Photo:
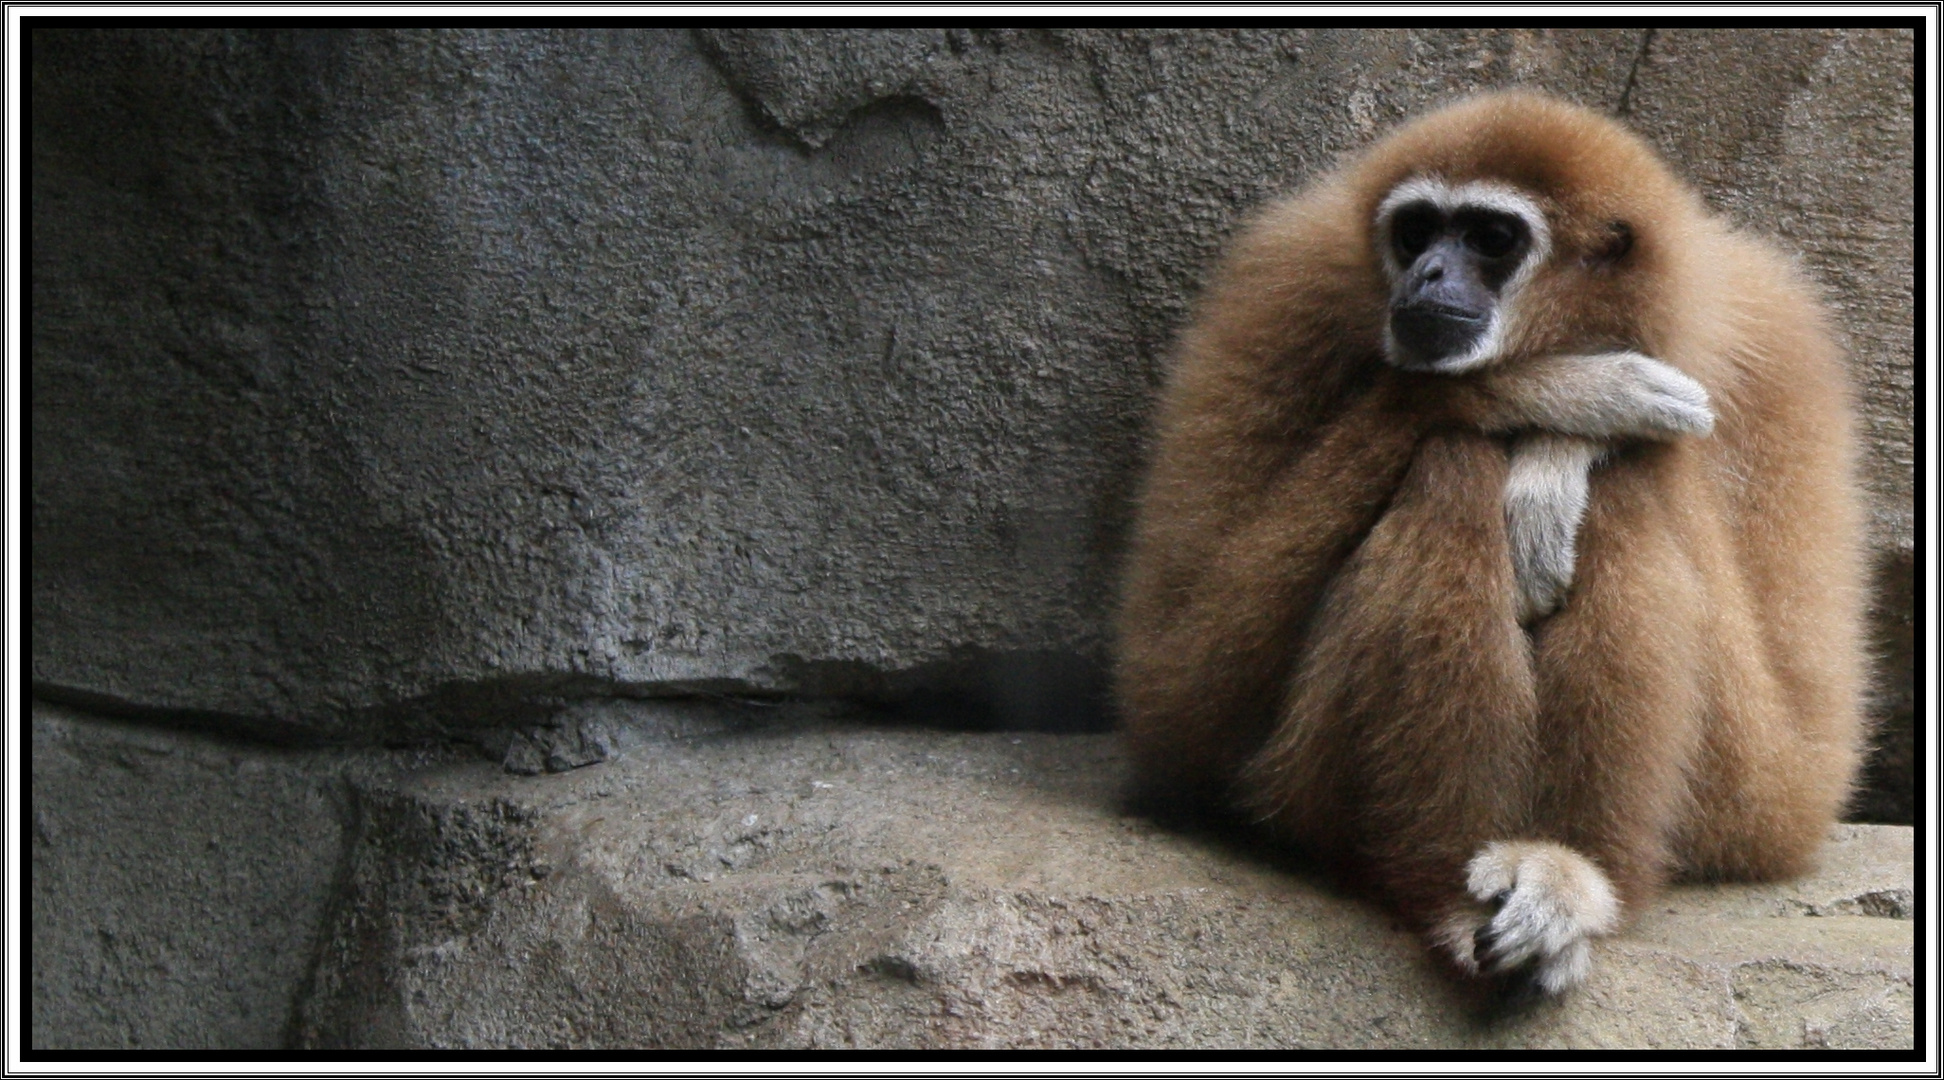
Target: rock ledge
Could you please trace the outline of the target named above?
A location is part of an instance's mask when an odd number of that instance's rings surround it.
[[[36,707],[35,1042],[43,1046],[195,1045],[195,1037],[319,1048],[507,1047],[1644,1048],[1912,1048],[1912,830],[1887,826],[1839,826],[1816,877],[1781,885],[1676,888],[1627,932],[1598,946],[1592,981],[1561,1005],[1495,1016],[1445,982],[1410,936],[1374,910],[1240,845],[1163,830],[1117,809],[1117,750],[1110,736],[948,732],[870,726],[821,707],[626,702],[592,706],[611,758],[570,772],[520,775],[474,753],[275,753],[101,721],[44,704]],[[223,1010],[283,992],[289,1005],[251,1028]],[[184,872],[144,877],[142,858],[165,858]],[[113,921],[120,952],[98,944]]]

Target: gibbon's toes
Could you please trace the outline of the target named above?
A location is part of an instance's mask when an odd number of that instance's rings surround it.
[[[1467,889],[1474,899],[1492,906],[1494,911],[1475,932],[1471,944],[1472,962],[1482,974],[1527,976],[1546,994],[1559,995],[1583,980],[1590,966],[1589,937],[1612,931],[1618,920],[1618,903],[1604,874],[1585,857],[1557,843],[1529,841],[1488,843],[1467,867]]]

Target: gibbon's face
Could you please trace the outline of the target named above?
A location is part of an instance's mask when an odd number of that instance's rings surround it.
[[[1551,251],[1551,237],[1545,217],[1533,200],[1514,188],[1488,179],[1453,185],[1434,177],[1419,177],[1400,182],[1380,204],[1374,225],[1390,287],[1385,335],[1385,358],[1404,370],[1449,373],[1464,372],[1495,360],[1504,342],[1511,304]]]

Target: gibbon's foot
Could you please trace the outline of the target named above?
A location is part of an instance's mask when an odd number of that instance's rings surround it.
[[[1489,842],[1467,866],[1466,892],[1491,909],[1489,914],[1471,912],[1454,919],[1440,936],[1463,968],[1478,974],[1513,977],[1557,997],[1585,979],[1590,963],[1590,937],[1609,933],[1618,925],[1619,903],[1605,875],[1589,860],[1566,846],[1544,841]]]

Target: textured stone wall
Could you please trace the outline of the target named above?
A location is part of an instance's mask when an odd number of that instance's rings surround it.
[[[1530,84],[1629,115],[1727,212],[1794,245],[1829,295],[1852,353],[1867,428],[1874,539],[1886,562],[1886,634],[1910,626],[1913,35],[1899,30],[1267,30],[1226,32],[35,30],[32,37],[32,620],[36,688],[74,700],[227,717],[269,734],[394,728],[418,715],[502,718],[549,696],[703,688],[879,693],[957,685],[1045,703],[1043,683],[1085,683],[1096,669],[1129,487],[1165,349],[1204,268],[1240,214],[1414,112],[1475,88]]]

